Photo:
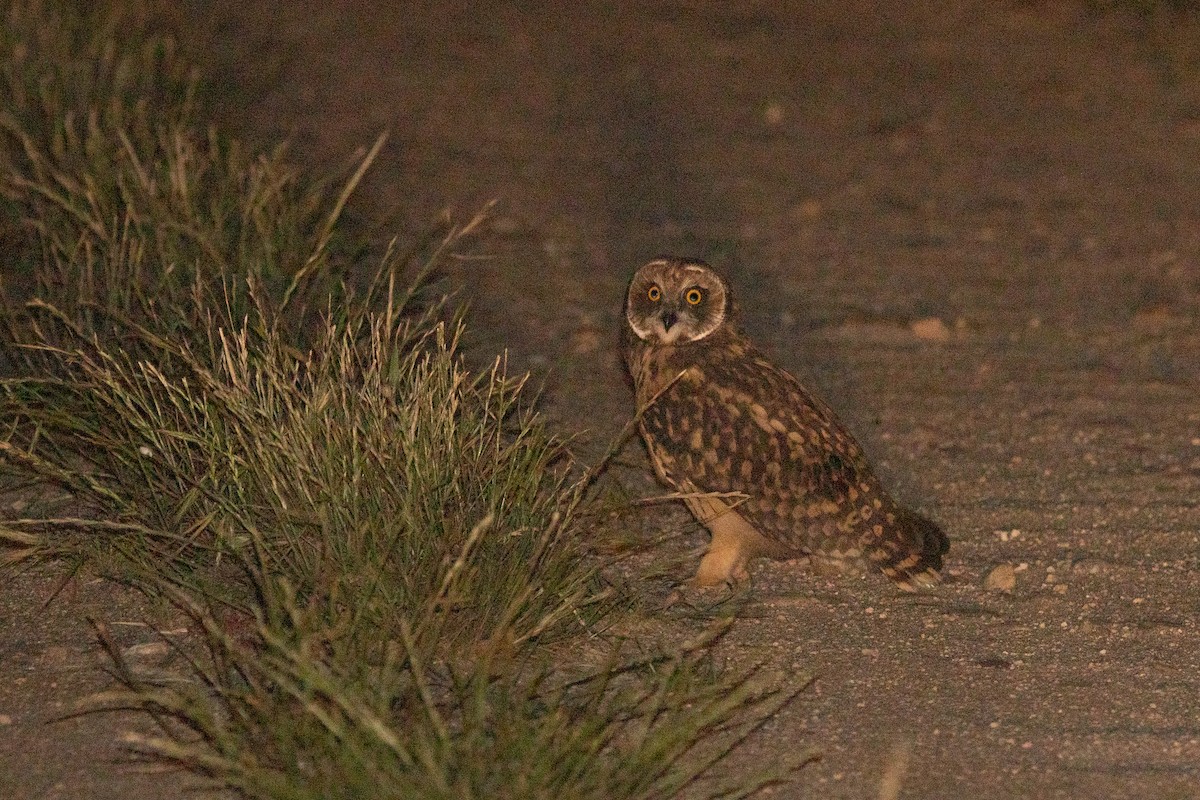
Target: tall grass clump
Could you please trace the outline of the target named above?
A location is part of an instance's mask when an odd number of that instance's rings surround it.
[[[35,252],[24,254],[35,296],[62,315],[42,313],[37,321],[38,336],[58,344],[72,341],[71,322],[104,341],[119,342],[131,325],[152,322],[157,332],[172,337],[201,336],[206,314],[223,314],[226,323],[243,320],[251,310],[250,290],[259,289],[274,302],[258,306],[257,313],[271,313],[265,324],[282,326],[293,343],[302,344],[331,299],[336,308],[351,259],[338,235],[341,206],[357,179],[333,202],[321,185],[301,179],[279,149],[269,154],[248,153],[236,140],[218,135],[199,119],[198,78],[172,37],[160,32],[161,14],[152,3],[78,4],[40,0],[17,0],[4,13],[0,43],[12,57],[0,72],[0,192],[7,239],[18,225],[26,229]],[[19,309],[6,314],[10,339],[23,340]],[[365,170],[382,141],[359,164]],[[36,350],[17,354],[36,361]],[[126,349],[141,344],[125,338]]]
[[[122,687],[95,700],[98,707],[140,708],[162,722],[162,736],[130,739],[130,747],[176,762],[253,798],[671,798],[686,790],[700,796],[742,796],[788,772],[787,765],[718,780],[724,758],[786,698],[751,675],[725,677],[710,664],[711,633],[669,652],[632,658],[615,646],[606,658],[585,658],[615,601],[588,560],[581,514],[589,482],[530,408],[520,376],[508,376],[502,358],[472,373],[457,353],[464,322],[428,296],[424,276],[461,247],[479,220],[444,230],[404,251],[392,247],[357,291],[348,277],[364,251],[341,221],[346,201],[383,141],[367,152],[338,189],[309,181],[278,154],[258,156],[198,122],[194,77],[168,39],[155,31],[145,10],[74,12],[72,4],[26,2],[10,5],[0,37],[21,54],[6,71],[0,164],[5,210],[34,254],[28,302],[11,305],[3,326],[10,377],[0,383],[1,452],[11,469],[66,489],[70,504],[51,516],[0,523],[9,563],[54,555],[76,559],[173,603],[193,620],[195,635],[172,643],[189,666],[183,680],[140,673],[98,623]]]

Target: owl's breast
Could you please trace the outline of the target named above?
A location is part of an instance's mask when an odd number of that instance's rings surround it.
[[[638,341],[629,351],[626,356],[629,370],[634,382],[636,398],[639,411],[645,409],[658,401],[668,388],[681,379],[681,373],[686,371],[687,366],[679,363],[679,359],[670,347],[652,347]]]

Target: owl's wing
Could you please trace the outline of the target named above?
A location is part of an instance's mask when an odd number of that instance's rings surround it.
[[[861,447],[828,406],[807,392],[795,378],[760,357],[727,368],[728,378],[715,369],[711,385],[725,403],[727,422],[720,423],[730,431],[731,462],[738,462],[724,478],[733,491],[744,492],[748,497],[743,514],[766,536],[805,551],[853,556],[871,511],[882,506],[884,495]]]
[[[668,390],[644,412],[642,423],[652,444],[652,454],[668,482],[678,487],[688,484],[706,492],[738,492],[747,496],[738,510],[767,537],[805,551],[814,543],[797,539],[799,532],[820,529],[823,539],[838,533],[845,540],[850,531],[831,522],[844,523],[852,504],[878,490],[878,484],[858,444],[826,406],[808,393],[793,377],[760,358],[723,359],[686,369]]]
[[[807,392],[796,379],[760,356],[720,360],[686,371],[671,392],[679,398],[664,405],[691,409],[694,428],[683,438],[668,437],[671,458],[701,491],[744,493],[738,512],[767,538],[797,551],[848,559],[864,558],[906,590],[935,583],[950,542],[933,522],[898,506],[881,486],[858,443],[828,406]]]

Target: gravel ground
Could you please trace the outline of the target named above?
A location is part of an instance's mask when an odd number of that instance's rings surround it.
[[[472,352],[509,351],[512,366],[533,369],[546,386],[545,409],[557,429],[581,432],[580,455],[595,459],[633,413],[616,346],[624,284],[637,265],[662,252],[706,257],[729,272],[753,338],[839,410],[897,495],[940,521],[952,537],[945,585],[929,595],[904,596],[878,577],[817,577],[789,562],[758,565],[743,615],[720,649],[728,664],[766,663],[786,686],[817,678],[729,767],[736,771],[814,745],[825,754],[773,797],[1047,798],[1200,797],[1200,631],[1192,580],[1200,538],[1200,403],[1200,24],[1188,16],[1089,13],[1085,3],[651,3],[522,6],[431,2],[401,9],[365,3],[219,3],[197,13],[197,29],[231,88],[231,123],[266,142],[288,135],[300,163],[327,169],[387,129],[391,139],[357,206],[367,216],[398,208],[387,224],[414,233],[447,208],[460,219],[498,198],[479,258],[458,262],[445,278],[472,301]],[[51,579],[38,575],[0,588],[0,773],[46,775],[16,796],[169,797],[180,776],[152,781],[109,766],[114,719],[44,725],[58,706],[101,682],[82,615],[108,609],[114,589],[87,586],[43,612],[28,603]],[[658,508],[620,517],[618,533],[638,538],[679,531],[667,550],[677,555],[704,542],[682,510]],[[612,486],[639,496],[657,493],[635,442],[611,477]],[[648,620],[667,589],[662,581],[645,579]]]

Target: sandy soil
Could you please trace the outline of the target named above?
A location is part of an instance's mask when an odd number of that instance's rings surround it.
[[[547,382],[546,412],[561,431],[582,431],[581,456],[594,459],[632,415],[632,400],[615,352],[623,287],[634,267],[661,252],[704,256],[731,273],[750,334],[840,411],[897,494],[944,524],[953,541],[945,585],[931,595],[904,596],[879,578],[826,579],[781,563],[758,566],[747,611],[721,649],[729,664],[766,663],[788,682],[816,675],[816,684],[776,717],[737,762],[749,765],[816,744],[825,754],[773,797],[876,798],[885,772],[910,751],[903,798],[1200,798],[1200,609],[1192,586],[1200,548],[1200,44],[1200,25],[1190,19],[1088,14],[1081,3],[723,3],[579,4],[567,15],[556,4],[434,3],[215,3],[197,20],[231,89],[231,123],[266,142],[290,135],[299,162],[326,169],[388,129],[392,138],[357,207],[368,216],[399,208],[389,225],[412,233],[446,208],[463,217],[499,197],[482,256],[456,265],[446,279],[471,298],[474,353],[509,350],[515,367],[532,369]],[[147,782],[106,766],[115,720],[85,721],[93,746],[72,729],[43,722],[101,676],[60,677],[93,657],[85,625],[60,626],[97,610],[94,586],[54,605],[52,626],[36,613],[10,614],[31,583],[0,588],[0,780],[35,769],[44,782],[22,781],[27,797],[169,797],[178,792],[178,775]],[[675,551],[704,542],[682,510],[654,509],[620,519],[635,538],[679,530]],[[633,443],[612,484],[639,496],[657,492]],[[1012,566],[1012,592],[984,589],[986,575]],[[647,610],[662,598],[665,582],[646,580]],[[60,680],[49,695],[26,688]]]

